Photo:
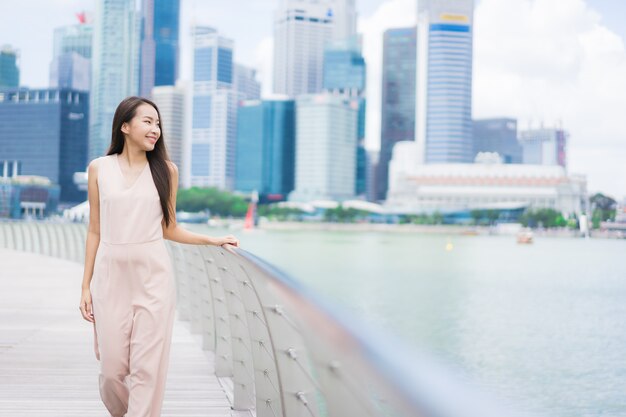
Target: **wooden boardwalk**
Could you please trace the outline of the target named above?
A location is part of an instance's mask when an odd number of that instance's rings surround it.
[[[83,267],[75,263],[39,255],[0,249],[0,416],[15,417],[109,417],[100,399],[98,389],[98,363],[94,356],[92,324],[82,319],[78,308]],[[216,378],[213,371],[213,353],[202,351],[199,336],[190,334],[187,323],[176,320],[172,345],[169,375],[162,417],[183,417],[218,416],[249,417],[254,415],[249,412],[236,412],[231,410],[232,390],[230,379]]]

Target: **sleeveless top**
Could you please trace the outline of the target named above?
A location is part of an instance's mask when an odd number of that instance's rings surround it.
[[[132,244],[148,242],[163,238],[162,222],[163,214],[157,189],[156,189],[148,162],[131,186],[126,186],[117,154],[99,157],[97,178],[99,194],[100,210],[100,241],[109,244]]]

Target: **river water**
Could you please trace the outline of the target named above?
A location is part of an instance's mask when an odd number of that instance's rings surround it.
[[[274,231],[255,230],[251,232],[215,230],[202,227],[203,232],[213,235],[232,233],[238,236],[243,248],[263,258],[309,286],[322,296],[341,304],[371,324],[396,333],[411,347],[433,354],[461,372],[463,376],[515,410],[546,416],[626,416],[626,240],[539,238],[531,245],[518,245],[512,236],[471,236],[421,235],[387,232]]]

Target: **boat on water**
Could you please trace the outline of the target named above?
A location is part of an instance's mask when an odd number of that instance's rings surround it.
[[[522,231],[518,232],[516,237],[517,239],[517,243],[520,244],[532,244],[534,236],[531,230],[520,230]]]

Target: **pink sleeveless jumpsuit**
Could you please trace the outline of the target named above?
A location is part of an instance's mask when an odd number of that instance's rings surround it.
[[[94,346],[96,357],[100,362],[99,388],[102,400],[112,417],[160,417],[167,373],[176,294],[170,258],[164,243],[161,223],[163,216],[158,194],[148,163],[132,185],[126,184],[116,154],[100,157],[98,168],[98,181],[100,208],[100,241],[96,256],[91,286],[94,317]]]

